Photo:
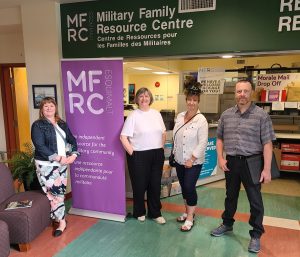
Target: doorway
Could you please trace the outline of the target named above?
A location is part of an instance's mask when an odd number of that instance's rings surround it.
[[[23,149],[25,143],[30,141],[30,124],[29,117],[28,90],[26,69],[24,64],[7,64],[3,65],[0,65],[0,80],[2,101],[3,121],[0,121],[0,128],[6,133],[1,133],[2,137],[0,143],[0,152],[7,152],[7,158],[10,158],[14,153]]]

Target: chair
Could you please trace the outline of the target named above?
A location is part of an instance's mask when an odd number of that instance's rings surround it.
[[[0,257],[7,257],[9,255],[10,251],[9,234],[8,228],[7,224],[3,221],[0,220],[0,239],[1,237],[0,244]]]
[[[19,193],[15,193],[12,176],[10,171],[4,163],[0,163],[0,220],[4,221],[8,226],[10,244],[18,244],[21,251],[28,251],[30,248],[30,242],[38,236],[50,223],[50,203],[46,196],[40,191],[28,191]],[[22,208],[9,210],[5,210],[7,204],[12,201],[20,201],[23,200],[32,200],[33,202],[32,207],[28,208]]]

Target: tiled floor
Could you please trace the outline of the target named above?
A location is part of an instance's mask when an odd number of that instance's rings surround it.
[[[68,227],[61,237],[55,238],[51,237],[52,228],[48,228],[36,239],[31,244],[31,250],[25,254],[12,249],[9,257],[23,256],[37,257],[41,256],[72,257],[115,256],[126,257],[147,256],[151,257],[168,256],[213,256],[217,257],[254,256],[247,251],[249,238],[248,231],[249,205],[245,193],[241,191],[234,230],[230,235],[219,238],[214,238],[209,235],[210,230],[219,224],[224,202],[224,180],[207,185],[198,188],[198,198],[197,219],[191,232],[187,233],[180,232],[178,223],[174,220],[183,210],[181,195],[163,199],[163,212],[168,224],[161,226],[151,220],[141,223],[134,219],[129,219],[124,223],[113,222],[78,216],[68,215]],[[265,206],[265,215],[264,223],[266,232],[262,238],[262,249],[258,256],[263,257],[293,257],[300,256],[300,174],[292,175],[288,174],[270,184],[263,186],[263,195]],[[128,209],[131,209],[131,201],[128,201]]]

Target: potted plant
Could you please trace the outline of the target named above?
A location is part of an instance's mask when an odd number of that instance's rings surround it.
[[[36,174],[34,159],[34,148],[32,144],[30,143],[26,143],[25,142],[24,147],[25,150],[16,152],[10,159],[5,161],[6,162],[8,163],[12,173],[13,179],[16,180],[16,179],[21,183],[23,183],[25,191],[26,190],[36,190],[41,189]]]

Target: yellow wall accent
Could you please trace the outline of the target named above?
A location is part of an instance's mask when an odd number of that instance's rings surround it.
[[[128,75],[128,82],[135,84],[135,92],[142,87],[147,87],[152,93],[154,98],[154,102],[151,107],[157,110],[167,109],[171,109],[176,110],[177,102],[177,95],[179,92],[179,75]],[[155,82],[159,82],[160,86],[155,88]]]
[[[24,150],[24,143],[29,142],[31,142],[30,130],[29,113],[29,107],[33,105],[29,105],[28,100],[28,88],[27,81],[26,68],[14,68],[14,72],[15,90],[17,106],[17,118],[18,126],[19,138],[20,150]]]

